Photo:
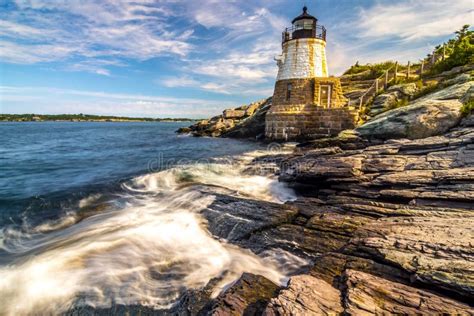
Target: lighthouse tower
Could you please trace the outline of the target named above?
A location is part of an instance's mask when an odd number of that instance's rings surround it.
[[[282,35],[282,54],[276,58],[279,68],[277,80],[305,79],[316,77],[328,77],[328,73],[326,59],[326,28],[317,24],[318,20],[307,13],[307,7],[305,6],[302,14],[293,19],[291,28],[286,28]]]
[[[318,23],[318,19],[308,13],[306,5],[302,13],[293,19],[292,26],[285,29],[282,34],[282,54],[275,57],[278,67],[278,74],[276,80],[272,105],[266,116],[266,137],[272,139],[304,139],[321,137],[333,135],[346,128],[352,128],[356,119],[353,112],[344,107],[347,100],[343,95],[339,78],[329,77],[326,56],[326,28]]]

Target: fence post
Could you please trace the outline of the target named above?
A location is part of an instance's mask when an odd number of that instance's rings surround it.
[[[359,110],[363,109],[362,108],[363,101],[363,97],[361,95],[360,99]]]
[[[411,65],[409,60],[408,63],[407,68],[406,79],[410,79],[409,78],[410,69]]]
[[[397,81],[398,67],[398,62],[396,62],[395,65],[395,72],[394,76],[395,82]]]
[[[379,80],[377,77],[375,80],[375,94],[379,93],[378,92],[379,86]]]
[[[387,89],[388,85],[388,74],[389,70],[386,70],[385,73],[385,77],[384,90]]]
[[[420,74],[420,78],[423,73],[424,71],[424,62],[426,61],[422,60],[421,65]]]
[[[435,62],[435,57],[436,51],[433,51],[433,53],[431,57],[431,64],[434,64]]]
[[[443,44],[443,54],[442,59],[444,62],[445,59],[446,45],[447,44]]]

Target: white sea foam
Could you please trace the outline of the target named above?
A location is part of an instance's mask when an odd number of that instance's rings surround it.
[[[229,193],[237,196],[281,203],[295,199],[295,195],[293,191],[287,187],[285,183],[280,183],[275,177],[255,175],[248,175],[242,174],[248,162],[256,157],[267,154],[267,151],[255,151],[242,156],[237,160],[226,160],[220,163],[204,163],[185,165],[138,177],[131,182],[125,185],[129,190],[142,192],[175,191],[185,186],[195,184],[208,185],[223,188],[229,190]]]
[[[206,222],[198,212],[210,205],[216,197],[212,193],[196,190],[193,185],[205,185],[221,187],[238,195],[256,199],[281,202],[293,197],[293,192],[270,177],[240,175],[241,167],[230,167],[224,164],[204,165],[200,164],[180,167],[136,178],[126,185],[135,194],[121,209],[111,209],[86,218],[73,225],[62,225],[72,220],[66,217],[60,221],[43,224],[26,233],[14,233],[4,234],[3,238],[9,239],[7,251],[28,254],[12,264],[0,268],[0,315],[38,314],[55,314],[69,309],[81,296],[81,303],[97,307],[108,307],[112,304],[140,304],[158,309],[171,307],[182,293],[183,289],[194,289],[203,287],[214,277],[222,278],[212,294],[217,295],[224,287],[239,278],[243,271],[262,275],[279,284],[285,284],[287,274],[296,267],[306,264],[303,260],[285,252],[269,253],[260,258],[249,251],[216,239],[206,230]]]
[[[102,195],[100,194],[94,194],[89,196],[85,198],[84,198],[79,201],[78,206],[81,208],[83,208],[100,199]]]

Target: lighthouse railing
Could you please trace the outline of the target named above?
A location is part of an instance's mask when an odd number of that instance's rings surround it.
[[[293,39],[302,38],[314,38],[321,39],[326,41],[326,28],[321,25],[309,25],[297,26],[293,25],[295,26],[287,27],[282,33],[282,43]],[[303,31],[304,35],[302,36],[298,33],[293,33],[297,31]]]

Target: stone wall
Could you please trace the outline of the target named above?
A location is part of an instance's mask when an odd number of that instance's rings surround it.
[[[275,83],[275,86],[273,98],[273,106],[288,106],[296,104],[302,104],[313,103],[314,99],[314,79],[290,79],[288,80],[280,80]],[[288,84],[292,84],[291,96],[289,100],[287,98],[287,90]]]
[[[281,112],[269,111],[266,116],[266,128],[265,132],[266,138],[278,140],[305,139],[312,139],[336,135],[341,131],[347,129],[353,129],[357,120],[357,111],[344,108],[337,108],[327,109],[311,105],[307,105],[299,109],[302,111],[288,112]]]
[[[308,104],[318,104],[319,101],[320,85],[327,85],[331,86],[331,103],[329,107],[334,108],[344,106],[347,101],[343,94],[339,79],[334,77],[316,77],[318,78],[280,80],[275,83],[272,108],[280,111],[285,110],[294,110],[294,106],[298,106]],[[289,100],[287,97],[287,92],[288,84],[292,84],[291,96]]]
[[[327,77],[328,75],[325,46],[326,46],[326,42],[320,39],[312,38],[305,38],[301,39],[294,39],[283,43],[282,54],[278,60],[278,65],[279,69],[278,73],[277,80],[282,80],[298,78]]]

